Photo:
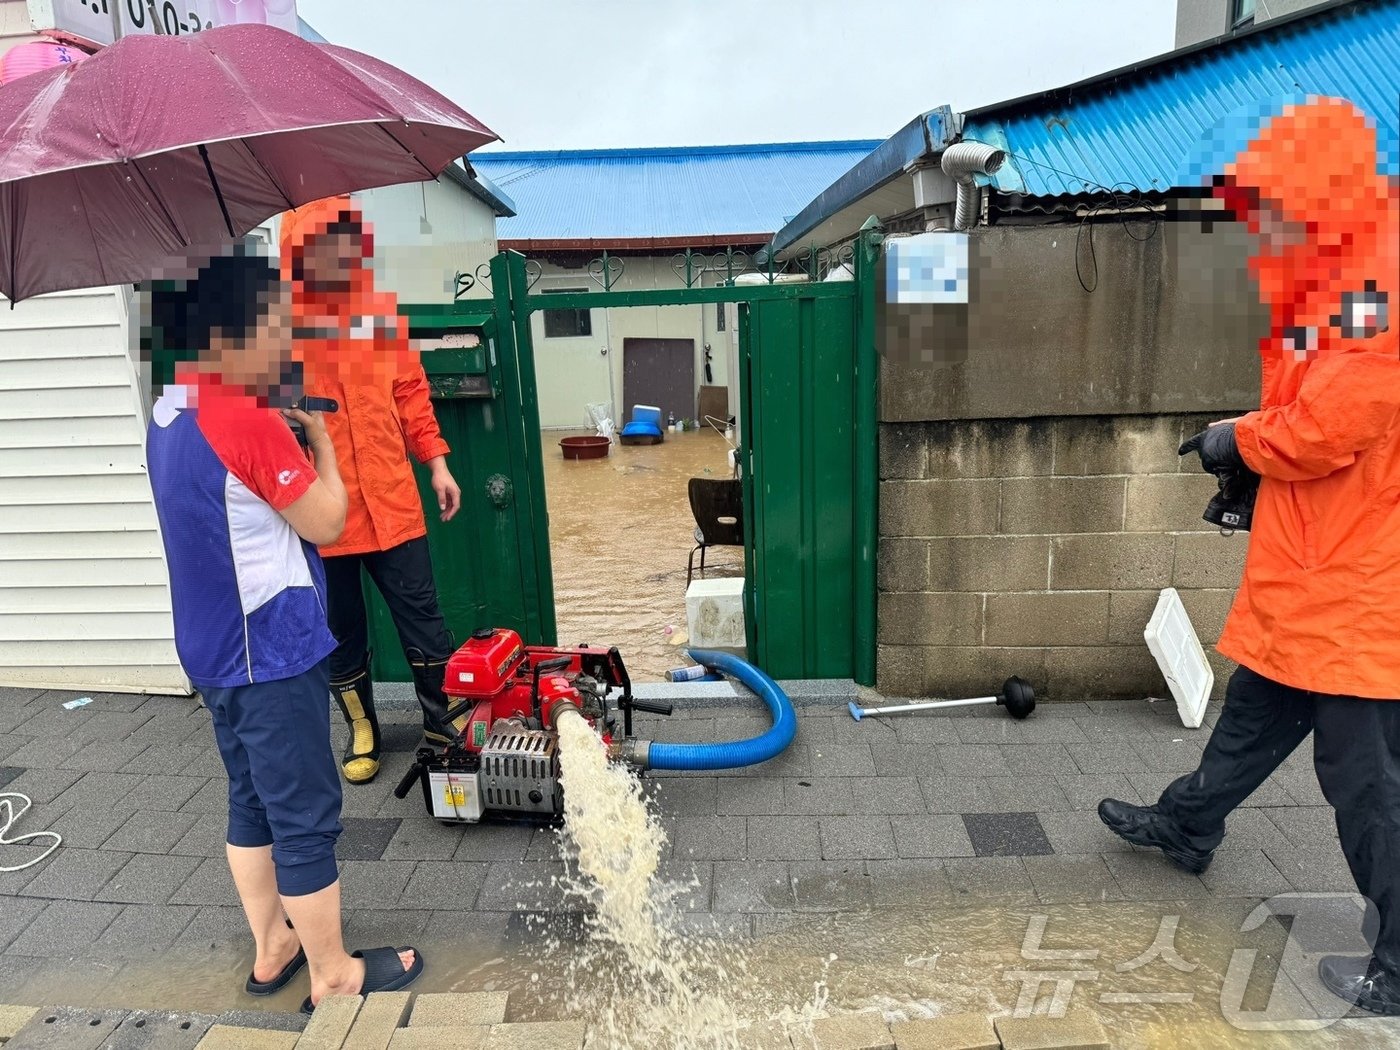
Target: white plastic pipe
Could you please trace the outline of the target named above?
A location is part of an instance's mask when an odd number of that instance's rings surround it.
[[[853,718],[858,721],[866,716],[902,713],[933,709],[992,704],[998,703],[1000,697],[992,696],[977,698],[952,700],[930,701],[902,705],[888,706],[876,708],[862,708],[853,701],[848,706]]]

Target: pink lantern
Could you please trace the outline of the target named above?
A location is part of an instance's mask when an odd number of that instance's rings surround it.
[[[57,66],[76,63],[90,57],[84,52],[70,46],[47,41],[35,41],[12,48],[0,58],[0,84],[5,84],[31,74]]]

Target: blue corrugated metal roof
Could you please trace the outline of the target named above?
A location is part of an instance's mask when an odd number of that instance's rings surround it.
[[[772,234],[821,191],[880,144],[878,140],[755,145],[540,152],[484,152],[471,155],[471,164],[513,198],[518,217],[498,221],[498,237],[505,241],[626,240]]]
[[[1343,6],[1175,56],[1135,71],[968,114],[962,138],[999,144],[1009,151],[1008,163],[989,181],[1000,190],[1040,196],[1079,194],[1108,187],[1162,192],[1181,185],[1183,161],[1219,121],[1242,106],[1258,100],[1302,92],[1346,98],[1376,121],[1384,171],[1400,173],[1400,0],[1377,0]]]
[[[1377,125],[1382,170],[1393,176],[1400,173],[1400,0],[1332,0],[1331,4],[1058,89],[967,112],[960,138],[1001,145],[1011,156],[994,177],[978,179],[1004,192],[1046,196],[1075,195],[1107,188],[1162,191],[1185,186],[1185,162],[1221,121],[1250,103],[1302,93],[1348,98],[1368,113]],[[817,194],[773,239],[779,249],[800,241],[821,224],[919,163],[934,161],[953,138],[947,107],[923,115]]]

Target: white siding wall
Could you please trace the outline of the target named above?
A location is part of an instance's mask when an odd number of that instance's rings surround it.
[[[50,295],[21,303],[13,310],[0,298],[0,684],[105,691],[189,692],[175,654],[166,568],[145,463],[143,410],[136,372],[128,352],[127,300],[124,288]]]
[[[41,38],[33,32],[26,0],[0,0],[0,56],[12,47]]]

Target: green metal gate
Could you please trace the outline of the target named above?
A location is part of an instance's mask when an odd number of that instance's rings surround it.
[[[507,257],[499,255],[490,266],[493,300],[403,308],[413,337],[443,344],[477,342],[477,346],[427,350],[421,355],[439,425],[450,449],[447,462],[462,491],[462,508],[450,523],[441,523],[426,468],[415,467],[426,512],[429,545],[444,616],[459,643],[480,626],[511,627],[533,644],[556,644],[556,631],[534,363],[529,343],[518,347],[510,317],[511,288]],[[374,585],[364,580],[375,677],[381,681],[409,681],[411,676],[389,614]]]
[[[876,648],[876,528],[878,517],[877,356],[874,343],[876,273],[882,236],[871,224],[852,248],[853,280],[822,281],[815,251],[808,280],[778,281],[769,263],[768,280],[752,285],[735,284],[734,253],[726,253],[732,271],[723,288],[692,282],[692,254],[684,253],[685,289],[611,291],[613,269],[603,257],[604,291],[532,295],[525,257],[511,251],[490,263],[491,303],[404,307],[414,337],[438,339],[457,333],[478,335],[480,348],[431,350],[423,354],[443,435],[452,447],[448,462],[463,491],[463,511],[447,525],[428,514],[429,541],[445,616],[459,639],[480,625],[515,627],[531,643],[556,644],[543,464],[530,318],[537,310],[672,306],[723,303],[740,304],[741,402],[746,545],[746,618],[749,658],[775,678],[853,678],[861,684],[874,684]],[[373,587],[367,585],[375,673],[381,680],[406,681],[409,676],[390,619]],[[426,508],[436,506],[426,471],[419,471]]]

